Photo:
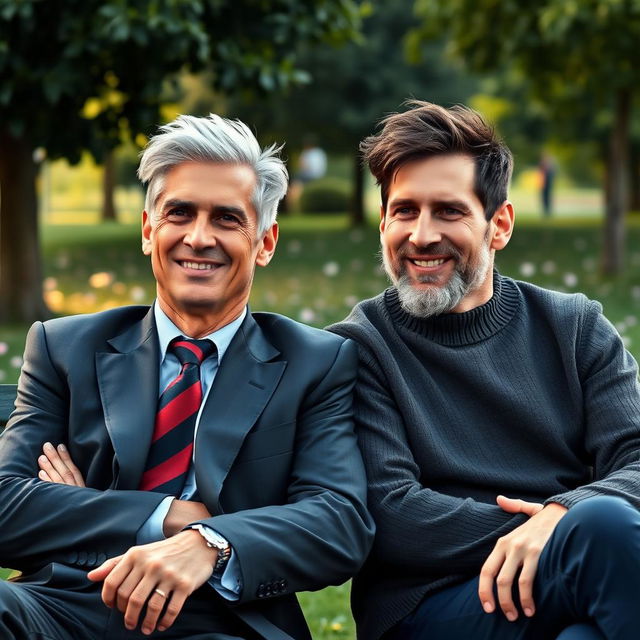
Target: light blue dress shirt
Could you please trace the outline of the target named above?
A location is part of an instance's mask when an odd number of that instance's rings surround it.
[[[203,407],[211,388],[220,364],[228,347],[247,314],[246,306],[241,315],[235,320],[216,331],[200,339],[210,339],[217,347],[217,358],[211,357],[204,360],[200,367],[203,399],[196,421],[194,437],[194,445]],[[159,396],[180,371],[180,363],[175,355],[167,352],[168,345],[174,338],[184,336],[162,310],[156,300],[154,304],[154,313],[160,348]],[[234,550],[221,576],[213,575],[209,583],[226,599],[237,600],[242,588],[241,573]],[[166,497],[138,531],[137,544],[144,544],[164,539],[163,523],[174,497]],[[193,499],[197,492],[193,462],[193,458],[180,499],[185,500]],[[195,458],[195,445],[193,454]]]

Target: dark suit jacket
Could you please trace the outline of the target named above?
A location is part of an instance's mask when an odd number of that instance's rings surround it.
[[[359,570],[372,542],[373,525],[365,506],[365,475],[353,431],[351,397],[357,363],[355,344],[274,314],[247,314],[223,359],[202,414],[195,446],[195,470],[199,496],[213,516],[205,522],[228,539],[238,555],[244,587],[235,611],[257,611],[298,639],[309,635],[293,593],[342,582]],[[0,450],[0,563],[29,573],[49,566],[52,586],[57,571],[77,568],[79,575],[135,545],[137,531],[166,495],[137,490],[151,438],[158,395],[159,347],[151,309],[137,306],[34,324],[28,335],[15,410],[3,435]],[[38,481],[37,458],[45,441],[66,443],[87,484],[87,489]]]

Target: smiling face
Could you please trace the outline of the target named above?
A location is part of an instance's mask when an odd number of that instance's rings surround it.
[[[255,265],[266,266],[273,255],[277,240],[277,224],[273,225],[262,237],[257,234],[258,223],[252,200],[256,179],[253,170],[246,165],[189,162],[175,166],[165,176],[164,187],[157,200],[153,215],[143,211],[143,252],[151,257],[152,268],[157,284],[157,297],[161,308],[177,326],[191,337],[199,337],[225,325],[240,315],[249,298]]]
[[[380,228],[383,260],[387,273],[398,289],[403,307],[412,314],[423,317],[449,312],[464,312],[488,302],[493,293],[492,271],[494,251],[503,248],[511,235],[513,223],[513,209],[507,201],[495,213],[491,221],[486,220],[483,206],[474,191],[475,165],[471,156],[457,154],[434,156],[409,162],[399,168],[390,185],[386,210],[382,211]]]

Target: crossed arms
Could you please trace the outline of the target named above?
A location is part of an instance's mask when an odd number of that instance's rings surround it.
[[[137,547],[137,533],[166,495],[114,487],[122,470],[118,468],[96,390],[92,390],[93,366],[67,355],[71,339],[66,335],[46,336],[49,325],[36,324],[29,333],[15,411],[3,436],[0,451],[0,499],[5,507],[0,514],[0,562],[28,573],[56,561],[74,567],[96,566],[92,578],[105,581],[105,600],[119,607],[132,625],[144,596],[156,589],[171,594],[172,608],[158,623],[161,627],[170,624],[184,598],[211,575],[215,555],[196,530],[182,531],[185,525],[198,522],[210,526],[230,541],[238,556],[244,585],[238,604],[255,601],[260,583],[279,575],[287,580],[279,595],[320,588],[346,580],[361,566],[371,544],[373,527],[365,506],[365,478],[352,427],[351,396],[357,361],[354,345],[346,342],[325,349],[325,366],[305,369],[313,371],[312,388],[287,388],[277,395],[277,408],[290,406],[293,421],[273,432],[282,436],[284,427],[295,429],[295,450],[280,453],[271,459],[243,463],[240,473],[271,468],[272,474],[251,495],[269,496],[269,502],[247,503],[242,491],[234,493],[232,507],[214,514],[202,504],[175,501],[164,523],[168,539]],[[45,482],[38,478],[38,460],[45,442],[66,444],[86,486]],[[142,622],[145,630],[153,624],[154,616]],[[147,605],[160,606],[153,595]],[[72,372],[69,363],[81,362]],[[52,325],[57,330],[66,323]]]

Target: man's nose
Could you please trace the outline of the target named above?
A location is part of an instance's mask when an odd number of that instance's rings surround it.
[[[214,246],[216,243],[216,239],[208,219],[197,217],[192,222],[187,230],[184,239],[184,243],[189,246],[195,251],[197,251]]]
[[[425,247],[431,244],[440,242],[442,239],[442,234],[437,220],[432,217],[429,211],[421,211],[419,215],[415,218],[409,239],[412,244],[417,247]]]

